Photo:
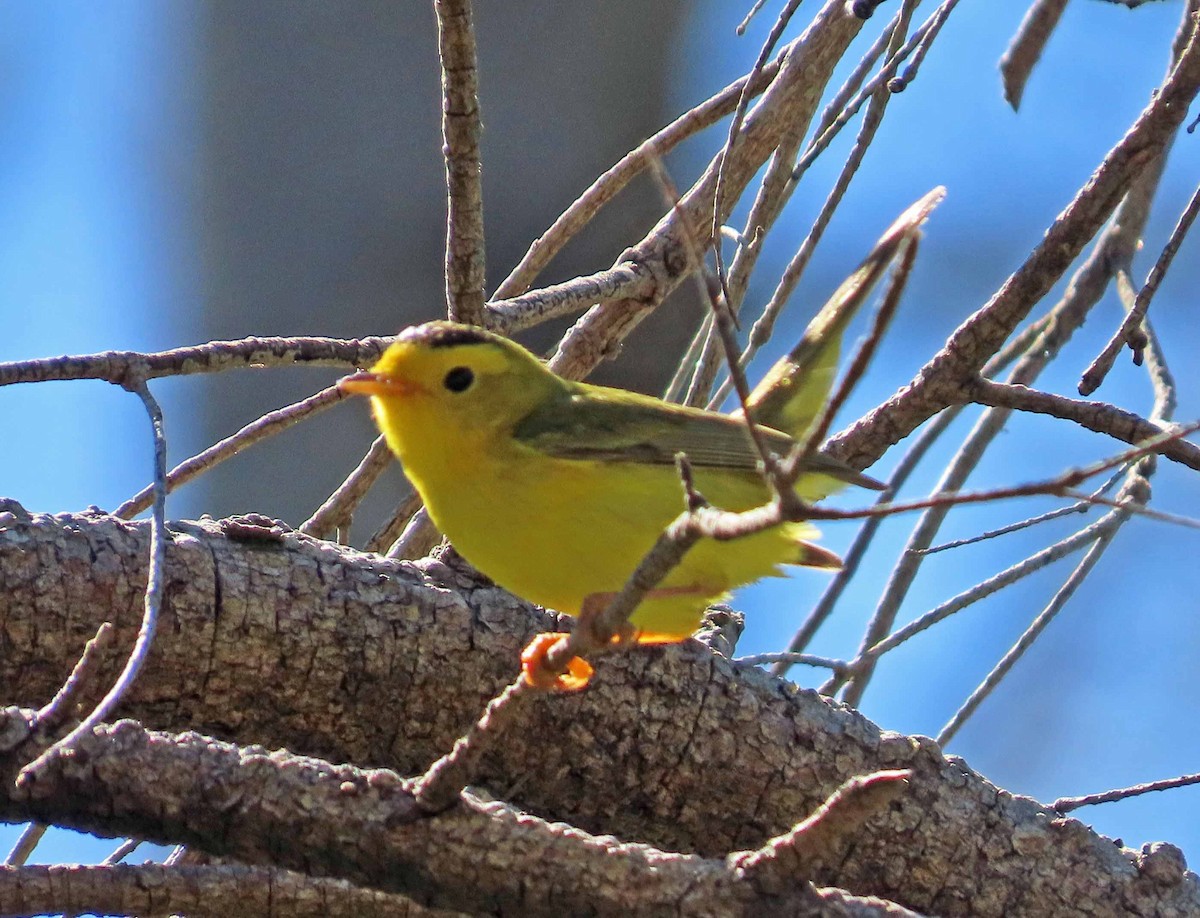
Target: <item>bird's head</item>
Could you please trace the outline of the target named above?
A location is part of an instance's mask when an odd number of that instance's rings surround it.
[[[439,320],[405,329],[372,368],[341,379],[338,386],[344,391],[371,396],[374,412],[393,450],[403,457],[416,438],[438,439],[438,432],[467,436],[509,429],[566,385],[522,346],[479,328]]]

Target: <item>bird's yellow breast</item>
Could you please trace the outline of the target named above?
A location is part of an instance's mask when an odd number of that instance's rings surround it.
[[[587,596],[617,592],[663,530],[684,508],[683,491],[673,466],[551,458],[515,441],[504,425],[468,428],[439,421],[436,411],[421,412],[409,403],[407,418],[379,418],[383,430],[405,432],[389,439],[436,524],[468,561],[509,591],[568,614],[578,615]],[[681,638],[694,631],[706,606],[734,587],[777,572],[777,566],[794,556],[796,539],[812,533],[796,523],[733,542],[701,541],[660,586],[660,597],[645,600],[631,620],[636,627]],[[766,500],[767,490],[754,474],[697,471],[697,487],[715,504],[726,509],[747,509]],[[377,400],[376,414],[387,414],[389,406]]]

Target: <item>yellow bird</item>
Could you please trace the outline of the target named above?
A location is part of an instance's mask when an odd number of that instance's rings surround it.
[[[376,421],[438,527],[466,559],[502,587],[529,600],[587,620],[618,590],[664,529],[685,507],[674,456],[684,452],[690,461],[697,490],[717,508],[740,511],[764,504],[771,496],[756,467],[759,459],[742,418],[674,404],[628,391],[564,380],[516,343],[476,327],[437,321],[406,329],[372,369],[341,380],[343,390],[370,395]],[[640,642],[682,641],[696,629],[707,606],[737,587],[779,572],[782,564],[839,568],[838,556],[809,542],[817,531],[808,523],[790,523],[735,541],[702,540],[639,606],[631,618],[632,637]],[[783,397],[790,377],[782,360],[750,404],[806,427],[824,402],[829,379],[819,378],[815,400],[809,386]],[[845,482],[880,488],[877,482],[818,452],[797,485],[801,498],[815,501]],[[524,656],[526,678],[535,684],[574,689],[586,683],[591,668],[582,663],[561,680],[538,669],[555,635],[532,644]],[[785,456],[795,441],[780,430],[761,428],[770,450]],[[797,416],[801,393],[812,404]]]
[[[372,369],[341,380],[343,390],[370,395],[376,421],[437,525],[466,559],[503,587],[530,600],[581,618],[581,628],[615,595],[663,531],[685,507],[674,457],[687,455],[698,492],[717,508],[742,512],[770,500],[744,418],[673,404],[649,396],[562,379],[520,345],[476,327],[438,321],[406,329]],[[813,319],[799,344],[774,366],[746,403],[770,450],[784,456],[807,435],[828,399],[846,325],[892,262],[905,252],[901,274],[910,268],[920,227],[946,191],[937,187],[902,213]],[[680,642],[696,629],[707,606],[737,587],[777,573],[784,564],[837,568],[838,556],[811,543],[815,527],[792,521],[744,538],[728,541],[700,540],[633,612],[629,637],[640,642]],[[880,489],[884,486],[826,455],[815,452],[795,485],[800,497],[811,502],[848,483]],[[548,671],[544,656],[563,635],[541,635],[522,654],[525,678],[534,685],[572,689],[586,684],[592,668],[576,658],[562,677]]]

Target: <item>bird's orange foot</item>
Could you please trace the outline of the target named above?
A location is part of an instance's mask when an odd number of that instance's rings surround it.
[[[546,655],[557,645],[568,638],[569,634],[551,632],[537,635],[524,649],[521,656],[523,677],[528,684],[541,690],[578,691],[587,685],[594,671],[593,667],[579,656],[571,658],[564,673],[559,674],[551,672],[546,665]]]

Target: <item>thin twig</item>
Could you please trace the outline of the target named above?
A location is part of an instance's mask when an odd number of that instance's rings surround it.
[[[1005,98],[1014,110],[1018,110],[1027,80],[1037,63],[1067,4],[1067,0],[1034,0],[1018,28],[1017,33],[1000,59],[999,67],[1002,78]]]
[[[517,297],[528,289],[540,272],[562,248],[595,214],[648,165],[652,157],[663,157],[680,143],[733,111],[744,91],[758,96],[779,71],[780,58],[762,68],[757,79],[742,77],[681,116],[636,147],[596,180],[532,245],[520,262],[496,290],[494,299]],[[501,305],[493,301],[492,307]]]
[[[744,120],[749,101],[749,94],[744,88],[733,115],[724,147],[717,157],[717,171],[713,193],[712,220],[710,238],[714,240],[720,239],[720,228],[725,220],[725,195],[727,176],[726,169],[744,124]],[[779,14],[762,46],[749,75],[752,81],[754,74],[762,71],[801,0],[788,0]],[[715,245],[713,250],[717,277],[724,297],[731,309],[736,309],[735,300],[729,289],[720,245]]]
[[[108,692],[80,724],[21,769],[16,782],[21,786],[35,780],[40,772],[52,761],[75,744],[77,740],[107,718],[133,684],[150,651],[157,623],[165,575],[165,547],[168,536],[165,521],[166,479],[166,440],[161,409],[149,390],[144,376],[130,374],[126,379],[125,387],[140,397],[150,419],[153,436],[155,497],[151,522],[150,553],[142,619],[137,638],[123,669]]]
[[[934,13],[929,22],[929,28],[922,34],[909,63],[903,74],[890,81],[888,85],[891,92],[902,92],[915,78],[934,41],[947,21],[950,14],[958,4],[958,0],[945,0],[942,4]]]
[[[855,142],[808,232],[786,267],[768,301],[751,327],[747,344],[740,357],[740,365],[746,369],[758,351],[771,337],[775,324],[791,297],[864,158],[882,121],[890,94],[882,88],[873,97]],[[871,60],[889,44],[902,40],[914,3],[906,1],[892,22],[865,57]],[[689,404],[701,404],[701,396],[707,397],[715,367],[693,383],[694,393],[690,398]],[[731,383],[727,380],[709,401],[709,407],[715,409],[728,397]],[[862,77],[857,69],[840,91],[850,95],[855,79]],[[782,193],[785,200],[796,186],[794,181]],[[828,108],[824,118],[831,119],[833,114]],[[824,124],[816,129],[819,135],[824,128]]]
[[[847,663],[846,672],[855,673],[866,663],[875,660],[947,618],[1016,582],[1095,542],[1101,535],[1116,528],[1122,519],[1113,511],[1081,530],[1045,548],[953,597],[913,620]],[[837,690],[837,684],[821,687],[826,694]]]
[[[81,655],[68,677],[53,698],[33,715],[30,729],[38,729],[49,732],[53,731],[70,719],[72,713],[69,706],[74,704],[94,674],[95,668],[111,644],[115,633],[112,623],[106,621],[100,625],[94,637],[88,641]]]
[[[1116,533],[1115,528],[1103,534],[1092,544],[1087,553],[1046,607],[964,703],[937,735],[936,740],[941,746],[949,743],[965,722],[1003,679],[1061,610],[1101,557]]]
[[[868,549],[885,517],[881,515],[867,519],[843,557],[843,568],[836,572],[820,598],[791,639],[788,646],[788,652],[800,652],[807,646],[832,613],[845,590],[857,572]],[[880,494],[877,503],[890,502],[907,481],[912,472],[958,416],[961,408],[951,408],[939,415],[917,438],[902,457],[889,479],[887,490]],[[788,663],[779,663],[771,669],[773,675],[782,676],[787,673]]]
[[[415,490],[411,490],[398,504],[391,515],[367,541],[363,547],[366,552],[384,553],[399,539],[409,521],[423,506],[420,496]]]
[[[1115,213],[1114,218],[1081,268],[1073,276],[1062,299],[1034,327],[1042,326],[1036,335],[1029,329],[1017,339],[1026,344],[1024,355],[1009,375],[1009,383],[1027,385],[1035,381],[1043,369],[1062,349],[1102,295],[1115,267],[1128,263],[1149,214],[1149,204],[1161,173],[1161,157],[1150,162],[1147,169],[1135,177]],[[947,505],[933,508],[919,520],[893,570],[861,644],[860,655],[892,632],[896,616],[924,558],[918,551],[931,546],[945,516]],[[936,491],[951,491],[960,489],[1008,418],[1008,409],[992,409],[979,419],[937,484]],[[1036,278],[1028,261],[983,308],[954,332],[942,356],[961,353],[979,341],[975,326],[989,327],[982,317],[996,310],[1006,312],[1015,306],[1005,301],[1009,291],[1021,289],[1014,281],[1023,274]],[[873,670],[869,667],[857,674],[846,695],[848,703],[859,703]],[[1000,354],[985,361],[985,370],[998,372]],[[835,442],[866,426],[861,423],[834,438]],[[924,380],[934,368],[937,358],[921,372]],[[1044,248],[1045,260],[1056,253]],[[1003,350],[1011,352],[1016,341]]]
[[[910,227],[911,234],[899,249],[890,280],[867,335],[860,342],[834,390],[804,440],[795,451],[795,461],[802,463],[814,453],[825,439],[834,419],[866,372],[873,357],[899,307],[900,298],[905,290],[918,253],[919,230],[920,222]]]
[[[489,702],[479,720],[462,736],[456,741],[451,751],[436,761],[417,781],[414,787],[414,799],[423,810],[430,813],[440,812],[453,803],[466,785],[471,781],[480,758],[503,734],[506,727],[514,721],[522,706],[522,700],[542,693],[521,676]]]
[[[321,337],[253,337],[232,341],[216,341],[158,352],[110,351],[96,354],[35,359],[0,364],[0,386],[22,383],[86,379],[98,379],[124,386],[133,374],[140,374],[147,380],[160,377],[220,372],[236,369],[299,365],[315,366],[358,367],[375,362],[394,338],[337,339]]]
[[[737,365],[737,347],[728,301],[722,303],[721,298],[702,285],[702,289],[707,298],[715,329],[724,351],[744,415],[748,419],[752,418],[748,410],[750,388],[744,374]],[[677,191],[662,165],[661,161],[655,160],[652,164],[655,176],[670,206],[676,214],[684,231],[683,235],[685,249],[694,267],[698,270],[703,266],[703,255],[699,241],[695,239],[681,210]],[[777,463],[757,425],[752,422],[746,425],[747,432],[763,464],[764,476],[770,481]]]
[[[1082,796],[1057,798],[1049,807],[1062,815],[1081,807],[1119,801],[1144,794],[1194,785],[1200,783],[1200,773],[1180,776]]]
[[[1133,307],[1129,310],[1120,326],[1101,352],[1083,373],[1078,388],[1081,395],[1088,396],[1099,387],[1111,369],[1122,347],[1128,345],[1133,352],[1133,362],[1140,366],[1146,342],[1144,333],[1140,329],[1152,299],[1171,265],[1186,235],[1200,210],[1200,187],[1193,194],[1147,277],[1146,282],[1138,292]]]
[[[844,591],[859,569],[864,556],[885,517],[880,516],[868,519],[844,555],[842,569],[836,572],[819,600],[793,636],[787,648],[791,652],[802,651],[833,612]],[[945,433],[961,412],[962,406],[952,406],[939,414],[921,431],[902,457],[888,480],[888,489],[880,495],[877,502],[882,503],[893,499],[928,452]],[[1028,350],[1042,330],[1047,321],[1044,317],[1018,336],[996,355],[984,369],[989,373],[1001,372],[1019,354]],[[772,674],[779,676],[786,675],[787,664],[778,664],[772,668]],[[840,680],[830,691],[836,691],[843,684]]]
[[[378,478],[391,464],[393,456],[382,434],[373,443],[358,465],[320,507],[301,526],[299,531],[317,538],[327,538],[330,534],[348,523],[357,507]]]
[[[655,278],[634,263],[622,262],[608,269],[559,284],[550,285],[526,292],[507,300],[494,301],[486,309],[485,322],[488,328],[501,334],[510,334],[555,318],[572,315],[599,304],[617,302],[627,299],[638,299],[653,295],[658,283]]]
[[[735,33],[740,37],[744,34],[750,23],[765,4],[766,0],[756,0],[751,8],[743,19],[735,29]]]
[[[1125,194],[1139,184],[1142,174],[1154,168],[1186,117],[1186,109],[1200,88],[1200,38],[1193,31],[1170,74],[1125,135],[1111,149],[1065,210],[1054,220],[1035,249],[984,306],[954,330],[941,351],[918,372],[912,383],[867,415],[830,447],[842,459],[863,467],[946,405],[947,392],[965,379],[971,378],[1061,277],[1092,237],[1101,229]]]
[[[1127,443],[1141,443],[1161,434],[1170,432],[1168,428],[1128,411],[1106,403],[1083,401],[1036,390],[1020,385],[998,383],[980,379],[970,387],[972,401],[990,406],[1041,414],[1072,421],[1088,429]],[[1200,470],[1200,447],[1182,438],[1161,439],[1157,453],[1191,468]]]
[[[729,857],[740,873],[757,883],[767,883],[777,888],[795,880],[796,874],[815,859],[822,858],[834,863],[841,852],[847,849],[868,819],[877,815],[906,791],[911,770],[891,770],[855,777],[847,780],[807,818],[785,834],[771,839],[754,852],[737,852]]]
[[[484,233],[480,143],[481,131],[475,37],[473,25],[471,0],[435,0],[438,28],[438,45],[442,79],[442,130],[448,202],[445,259],[445,294],[449,318],[468,324],[483,325],[485,293],[485,237]]]
[[[3,866],[20,866],[25,864],[44,836],[49,827],[45,824],[33,822],[26,825],[20,834],[3,862]]]
[[[579,379],[615,349],[616,345],[683,281],[683,267],[689,264],[685,251],[684,226],[705,247],[710,241],[716,173],[719,167],[726,169],[726,196],[739,196],[778,144],[781,137],[812,117],[821,91],[832,77],[834,67],[862,25],[837,2],[827,2],[800,36],[787,45],[778,74],[755,107],[747,114],[740,141],[731,155],[711,161],[705,171],[681,199],[679,211],[673,210],[644,238],[625,252],[621,260],[636,263],[659,280],[654,293],[646,298],[613,303],[590,311],[567,332],[550,361],[550,368],[566,378]]]
[[[124,841],[100,862],[103,865],[111,865],[119,863],[136,850],[143,842],[141,839],[129,838]]]
[[[399,537],[386,550],[387,557],[410,560],[423,557],[440,542],[442,536],[430,517],[426,508],[421,506],[408,519]]]
[[[774,652],[751,655],[737,658],[732,661],[737,665],[746,666],[761,666],[770,665],[777,667],[784,664],[788,666],[795,665],[804,665],[831,670],[837,674],[845,670],[848,665],[846,661],[804,653],[784,652]]]
[[[169,493],[254,444],[278,433],[316,414],[346,398],[346,394],[335,385],[322,390],[305,399],[266,414],[173,468],[167,475],[167,489]],[[130,519],[151,505],[153,498],[153,485],[149,485],[119,506],[113,513],[119,518]]]
[[[1124,474],[1124,470],[1119,470],[1091,494],[1085,498],[1069,506],[1055,509],[1005,526],[990,530],[975,536],[946,542],[926,549],[913,549],[926,556],[987,541],[1030,528],[1068,515],[1084,513],[1096,505],[1096,501],[1118,483]]]
[[[1170,439],[1183,437],[1200,429],[1200,422],[1194,422],[1152,437],[1130,449],[1090,464],[1072,469],[1053,477],[1033,483],[988,489],[973,492],[941,491],[922,499],[884,503],[858,510],[837,510],[814,506],[785,507],[786,518],[790,520],[793,514],[802,513],[804,519],[817,520],[840,519],[857,519],[905,512],[932,507],[977,503],[1045,494],[1083,499],[1087,496],[1073,490],[1088,479],[1116,467],[1159,451],[1163,444]],[[1124,503],[1093,496],[1093,502],[1125,508]]]
[[[939,743],[947,743],[1005,676],[1061,609],[1105,551],[1120,527],[1134,511],[1145,508],[1151,493],[1149,478],[1156,466],[1150,458],[1131,464],[1125,483],[1114,504],[1118,508],[1112,515],[1113,525],[1097,539],[1052,600],[956,713],[938,736]],[[1147,336],[1148,363],[1155,394],[1155,402],[1151,417],[1156,421],[1170,421],[1176,402],[1175,385],[1155,337]],[[1196,429],[1198,425],[1190,425],[1182,430]]]
[[[921,46],[923,39],[934,27],[941,12],[941,8],[915,30],[902,47],[889,57],[877,74],[863,86],[855,96],[815,139],[809,145],[798,160],[793,170],[792,180],[797,183],[810,166],[833,141],[848,122],[857,114],[858,110],[882,88],[887,86],[892,92],[890,84],[903,61]]]

